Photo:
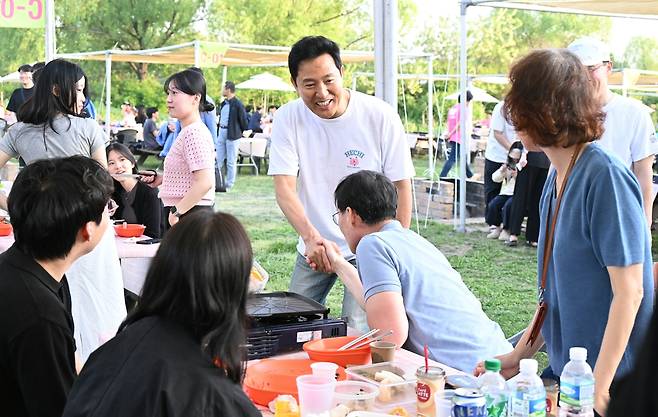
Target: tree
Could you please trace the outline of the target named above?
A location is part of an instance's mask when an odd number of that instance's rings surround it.
[[[62,37],[64,44],[72,49],[79,50],[93,45],[93,49],[108,49],[115,48],[127,50],[135,50],[156,48],[195,38],[194,23],[204,18],[204,0],[151,0],[147,3],[139,3],[135,0],[118,0],[106,1],[92,0],[82,6],[86,13],[80,14],[80,2],[73,0],[63,0],[56,3],[59,22],[58,35]],[[146,63],[131,63],[130,66],[140,80],[145,78],[148,68]],[[79,36],[83,33],[87,36]]]
[[[637,36],[630,39],[624,53],[624,62],[626,67],[647,70],[658,70],[658,41],[654,38]]]

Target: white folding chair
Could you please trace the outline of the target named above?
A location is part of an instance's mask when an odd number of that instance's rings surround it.
[[[235,167],[246,166],[253,167],[256,175],[259,175],[258,165],[254,158],[263,158],[265,157],[268,140],[263,137],[255,137],[253,138],[241,138],[238,147],[238,155],[242,158],[248,158],[249,163],[237,163]]]

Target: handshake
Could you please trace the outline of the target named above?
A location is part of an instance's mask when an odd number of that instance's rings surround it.
[[[320,238],[305,240],[306,249],[305,254],[306,261],[311,268],[317,271],[328,273],[334,273],[338,262],[345,261],[338,245],[333,241],[320,237]]]

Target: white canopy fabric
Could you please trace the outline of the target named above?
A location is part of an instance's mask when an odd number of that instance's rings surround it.
[[[9,82],[18,82],[20,81],[18,72],[13,72],[0,77],[0,83]]]
[[[514,8],[528,10],[585,14],[606,16],[627,17],[650,19],[658,19],[658,2],[654,0],[541,0],[512,0],[498,1],[474,0],[473,4],[493,7]]]
[[[71,59],[105,61],[109,55],[113,62],[132,62],[166,64],[177,64],[210,68],[222,66],[286,66],[290,47],[233,44],[201,41],[196,40],[191,42],[159,48],[140,50],[107,50],[73,53],[57,54],[58,58]],[[373,52],[343,50],[340,57],[344,63],[372,61],[374,57]]]
[[[279,77],[269,73],[262,73],[251,77],[249,80],[240,83],[236,85],[236,88],[241,89],[249,89],[273,91],[287,91],[291,92],[295,91],[292,85],[286,82]]]
[[[480,88],[471,86],[467,89],[473,94],[473,101],[478,102],[491,102],[495,103],[499,102],[499,100],[486,92],[486,91]],[[461,92],[457,91],[457,92],[451,94],[445,97],[446,100],[457,100]]]

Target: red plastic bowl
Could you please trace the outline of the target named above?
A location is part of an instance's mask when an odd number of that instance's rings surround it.
[[[292,395],[297,398],[297,394],[296,377],[302,375],[307,375],[312,373],[311,365],[313,361],[306,359],[266,359],[256,362],[249,362],[243,384],[244,390],[254,403],[265,406],[279,395]],[[337,380],[346,380],[345,369],[340,366],[337,371]]]
[[[365,346],[354,349],[352,348],[342,351],[336,349],[357,338],[356,336],[345,336],[341,337],[314,340],[307,342],[302,346],[312,360],[317,361],[332,362],[343,367],[351,365],[361,365],[370,363],[370,347],[367,343]]]
[[[11,224],[7,223],[0,223],[0,236],[7,236],[11,234],[13,230]]]
[[[114,226],[115,231],[119,237],[138,237],[143,235],[145,229],[145,225],[135,224],[119,224]]]

